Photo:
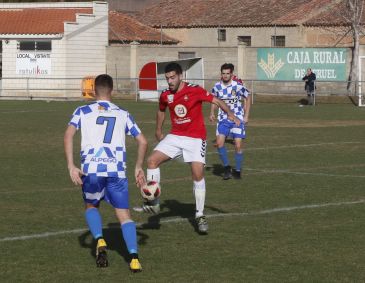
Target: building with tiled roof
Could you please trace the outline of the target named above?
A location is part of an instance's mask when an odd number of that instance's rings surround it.
[[[9,9],[0,8],[0,34],[2,38],[10,39],[11,38],[28,37],[31,35],[45,36],[50,37],[61,37],[65,31],[65,22],[70,22],[75,23],[77,14],[91,15],[94,11],[90,8],[75,8],[72,7],[68,8],[25,8],[17,9],[7,8]]]
[[[68,2],[56,3],[0,3],[0,42],[2,53],[0,62],[2,82],[1,87],[1,96],[15,94],[21,96],[49,96],[80,97],[80,78],[105,72],[106,60],[106,47],[108,43],[108,6],[106,2],[93,1],[95,2],[78,2],[72,3]]]
[[[134,18],[124,13],[115,11],[109,11],[109,40],[110,44],[128,44],[132,42],[137,42],[141,44],[176,44],[180,41],[168,36],[162,32],[142,23],[138,21]]]
[[[346,40],[336,43],[333,35],[341,32],[336,30],[328,33],[328,27],[335,27],[348,25],[342,17],[345,6],[345,0],[264,0],[260,1],[244,0],[186,0],[182,1],[162,0],[137,14],[136,18],[143,23],[150,26],[161,30],[168,35],[180,41],[179,45],[186,46],[235,46],[240,42],[245,42],[248,46],[265,47],[275,46],[298,47],[310,46],[314,47],[340,45],[349,45]],[[323,33],[327,35],[324,41]]]

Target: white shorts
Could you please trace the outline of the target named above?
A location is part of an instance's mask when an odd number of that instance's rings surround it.
[[[161,140],[154,150],[158,150],[173,159],[182,156],[184,161],[188,163],[191,162],[200,162],[205,164],[206,147],[207,145],[206,141],[198,138],[193,138],[184,136],[180,136],[171,134],[169,134],[162,140]]]

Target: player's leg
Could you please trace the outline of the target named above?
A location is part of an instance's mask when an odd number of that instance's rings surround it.
[[[171,159],[170,158],[170,157],[164,153],[158,150],[154,150],[151,155],[147,158],[147,181],[155,181],[159,183],[160,181],[160,170],[159,166],[164,162]]]
[[[130,264],[130,268],[132,272],[137,272],[142,271],[142,267],[139,261],[138,254],[137,234],[136,229],[136,225],[134,221],[130,217],[129,209],[123,209],[115,208],[115,212],[118,219],[121,225],[122,234],[128,251],[131,257]]]
[[[235,148],[235,152],[234,156],[235,160],[235,168],[232,172],[234,178],[237,179],[241,179],[241,177],[242,165],[244,160],[243,145],[243,141],[246,137],[246,133],[244,124],[242,123],[238,126],[234,126],[230,131],[231,135],[233,136]]]
[[[120,224],[123,237],[128,251],[131,257],[130,266],[131,271],[136,272],[143,270],[140,263],[139,264],[138,254],[137,235],[135,222],[131,219],[129,209],[129,203],[128,180],[125,178],[108,178],[106,189],[106,193],[105,200],[107,201],[114,207],[116,216]]]
[[[235,150],[235,154],[234,159],[235,157],[235,168],[232,172],[233,177],[236,179],[241,179],[241,173],[242,165],[244,161],[243,146],[243,142],[242,138],[234,138]]]
[[[96,254],[96,263],[97,267],[107,267],[108,263],[106,251],[107,249],[107,245],[103,237],[102,226],[102,219],[98,208],[101,200],[103,199],[105,187],[105,182],[106,178],[97,177],[93,175],[83,176],[83,184],[82,188],[85,205],[85,218],[88,225],[90,231],[93,237],[97,241]]]
[[[194,138],[182,138],[181,142],[183,149],[183,157],[185,162],[190,163],[192,175],[193,183],[193,191],[195,199],[196,205],[195,217],[198,227],[199,233],[207,233],[208,229],[208,224],[206,219],[204,215],[204,211],[206,192],[206,188],[204,176],[204,170],[206,151],[207,144],[205,140]]]
[[[226,138],[229,134],[230,128],[226,121],[222,121],[218,124],[217,129],[217,138],[216,136],[217,144],[217,150],[220,158],[224,167],[224,172],[223,179],[226,180],[230,179],[232,177],[231,172],[231,168],[229,164],[228,156],[226,147],[225,146],[225,142]]]
[[[196,208],[195,217],[198,227],[199,232],[203,233],[207,233],[208,229],[208,224],[205,216],[204,215],[204,210],[206,194],[206,188],[204,176],[204,163],[198,162],[191,162],[191,167],[193,182],[193,191],[195,199],[196,204]]]
[[[151,155],[147,159],[147,182],[152,181],[160,182],[160,170],[159,166],[163,163],[177,156],[181,155],[181,149],[179,137],[174,135],[168,134],[155,148]],[[135,207],[134,210],[138,212],[144,212],[148,213],[155,214],[159,213],[160,209],[160,199],[156,198],[155,200],[151,201],[145,201],[141,207]]]

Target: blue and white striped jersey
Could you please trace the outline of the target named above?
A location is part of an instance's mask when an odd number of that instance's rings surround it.
[[[242,98],[248,98],[249,94],[248,90],[241,84],[236,81],[232,80],[229,85],[224,85],[222,81],[216,83],[212,90],[213,95],[223,100],[229,107],[234,113],[236,117],[242,121],[243,119],[244,111],[242,103]],[[219,108],[218,115],[218,122],[228,118],[226,112]]]
[[[102,101],[100,100],[91,104],[78,107],[73,114],[69,125],[73,125],[77,130],[81,128],[81,168],[84,173],[89,175],[94,174],[97,176],[126,178],[126,148],[125,139],[126,135],[130,135],[134,137],[138,136],[141,132],[139,128],[130,114],[109,101]]]

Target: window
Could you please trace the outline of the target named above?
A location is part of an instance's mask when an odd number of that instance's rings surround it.
[[[238,42],[242,42],[246,44],[246,46],[251,46],[251,36],[238,36]]]
[[[218,29],[218,41],[221,42],[225,42],[226,40],[226,30],[224,29]]]
[[[36,50],[47,51],[53,50],[52,49],[51,41],[39,41],[37,42],[36,43]]]
[[[19,50],[22,51],[37,51],[35,50],[42,51],[51,51],[52,49],[52,42],[50,41],[19,41]]]
[[[285,47],[285,36],[271,36],[271,46],[274,47]]]
[[[35,42],[33,41],[20,41],[19,44],[19,50],[24,51],[34,51],[35,49]]]
[[[178,57],[180,60],[183,59],[195,58],[196,57],[195,52],[178,52]]]

